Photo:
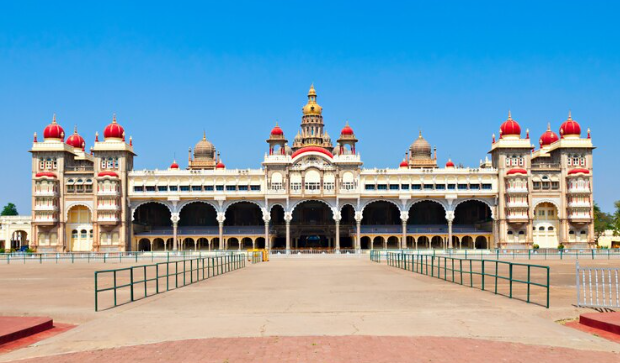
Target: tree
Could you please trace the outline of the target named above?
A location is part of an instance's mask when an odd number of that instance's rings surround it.
[[[620,200],[614,203],[615,209],[616,209],[614,214],[612,224],[613,222],[612,228],[614,233],[614,237],[620,235]]]
[[[8,203],[3,209],[1,215],[4,216],[14,216],[18,215],[18,212],[14,203]]]
[[[609,214],[602,211],[596,202],[594,204],[594,223],[595,241],[598,245],[599,238],[603,235],[605,231],[613,228],[613,217]]]

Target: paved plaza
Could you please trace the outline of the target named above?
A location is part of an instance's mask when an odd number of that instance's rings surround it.
[[[551,309],[465,287],[368,261],[368,256],[349,258],[277,258],[186,287],[98,313],[94,313],[93,272],[112,265],[77,263],[72,265],[34,264],[0,266],[1,311],[3,315],[47,315],[62,323],[79,324],[75,328],[29,347],[1,355],[0,362],[78,352],[68,356],[58,356],[35,360],[44,362],[99,361],[166,361],[172,360],[213,362],[316,361],[439,361],[464,357],[491,361],[504,356],[510,361],[530,361],[538,357],[545,361],[582,361],[587,356],[602,361],[618,361],[620,345],[562,325],[558,320],[577,317],[582,310],[574,307],[574,261],[535,261],[552,267]],[[618,266],[619,260],[582,261],[582,265],[602,266]]]

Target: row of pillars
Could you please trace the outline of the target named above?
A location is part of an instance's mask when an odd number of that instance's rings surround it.
[[[286,250],[291,251],[291,241],[290,224],[293,216],[289,213],[286,213],[284,219],[285,219],[286,233]],[[361,218],[356,218],[356,236],[354,249],[357,251],[361,250]],[[341,218],[334,218],[335,222],[335,247],[336,252],[340,251],[340,222]],[[401,249],[406,249],[407,233],[407,222],[408,218],[402,218],[401,215],[402,225],[402,235],[400,245]],[[270,250],[269,227],[270,219],[264,219],[265,231],[265,238],[266,248]],[[447,248],[451,249],[453,248],[452,239],[452,219],[448,219],[448,244]],[[224,241],[223,235],[224,225],[224,220],[218,220],[219,241]],[[177,237],[178,221],[173,221],[173,235],[174,241],[177,241]],[[174,250],[178,249],[178,243],[174,243]]]

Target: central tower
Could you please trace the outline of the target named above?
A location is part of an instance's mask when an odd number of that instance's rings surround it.
[[[324,130],[324,126],[322,114],[322,107],[316,102],[317,95],[313,85],[311,85],[308,95],[308,102],[302,109],[303,113],[301,127],[301,133],[298,133],[294,140],[293,147],[295,151],[303,147],[310,146],[315,146],[322,147],[331,152],[333,148],[330,136]]]

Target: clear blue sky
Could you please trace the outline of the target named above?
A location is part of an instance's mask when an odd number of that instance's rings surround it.
[[[133,140],[137,154],[135,168],[167,168],[175,154],[182,167],[186,166],[187,149],[200,139],[204,128],[229,168],[258,168],[268,145],[264,141],[277,119],[291,142],[298,128],[309,85],[314,81],[329,134],[335,139],[347,119],[360,140],[358,147],[366,167],[396,167],[420,128],[437,151],[442,165],[450,156],[455,162],[475,167],[490,148],[491,136],[506,118],[509,108],[524,130],[529,127],[534,141],[545,131],[548,121],[556,132],[570,109],[584,131],[590,126],[595,146],[595,199],[608,212],[620,195],[616,190],[618,179],[620,80],[620,6],[612,1],[424,2],[305,1],[259,2],[231,1],[203,2],[56,2],[5,1],[0,10],[0,156],[5,172],[0,180],[0,204],[15,202],[21,214],[30,212],[30,149],[33,131],[40,134],[55,113],[68,134],[76,124],[90,148],[97,130],[101,133],[114,112]]]

